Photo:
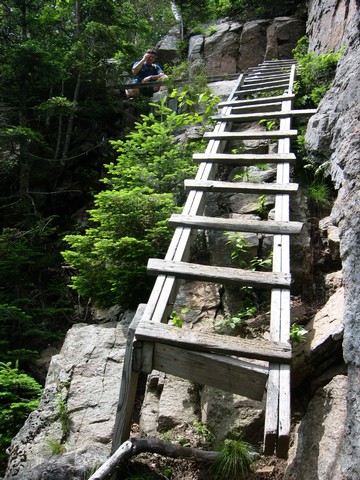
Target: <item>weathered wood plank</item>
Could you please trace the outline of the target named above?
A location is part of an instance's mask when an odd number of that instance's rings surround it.
[[[260,86],[260,88],[271,87],[284,86],[288,86],[289,79],[287,75],[287,78],[282,78],[278,80],[276,79],[271,79],[267,80],[264,78],[260,81],[253,81],[249,78],[245,81],[243,85],[244,89],[250,90],[254,89],[257,90]],[[239,89],[237,92],[240,91]]]
[[[280,393],[279,398],[279,417],[278,438],[276,448],[276,453],[279,458],[287,458],[290,439],[291,421],[291,404],[290,379],[291,373],[289,365],[280,365],[279,376]]]
[[[233,106],[252,105],[264,103],[270,103],[274,101],[280,101],[294,98],[296,96],[293,94],[282,94],[280,95],[272,96],[259,98],[249,99],[232,100],[228,101],[220,102],[218,105],[219,108],[224,107]]]
[[[246,339],[202,332],[198,334],[190,330],[169,325],[142,321],[137,328],[135,336],[137,341],[152,342],[158,344],[163,344],[199,352],[232,356],[263,360],[268,362],[273,361],[280,363],[289,363],[291,360],[291,347],[289,343],[271,342],[259,339]]]
[[[176,261],[168,261],[160,259],[149,259],[147,269],[148,273],[152,275],[167,275],[174,276],[179,278],[212,282],[213,283],[226,283],[251,286],[256,286],[260,288],[275,288],[277,287],[290,288],[291,278],[290,274],[251,271],[234,268],[210,266]]]
[[[245,88],[241,90],[238,90],[234,93],[237,95],[247,95],[259,92],[260,93],[270,91],[275,91],[285,89],[289,88],[288,87],[288,82],[283,82],[282,84],[269,86],[265,87],[261,87]]]
[[[243,85],[247,85],[248,82],[258,82],[276,80],[284,80],[289,78],[289,72],[262,73],[258,72],[254,72],[253,74],[247,76],[244,81]]]
[[[301,116],[310,116],[316,113],[317,109],[301,109],[299,110],[279,111],[254,113],[242,114],[218,115],[213,116],[212,119],[216,121],[240,122],[246,122],[255,121],[259,120],[272,118],[277,119],[288,117]]]
[[[145,309],[145,304],[140,304],[132,321],[128,329],[127,337],[127,341],[124,360],[120,389],[112,442],[112,448],[111,452],[114,453],[123,442],[129,438],[131,426],[133,409],[134,409],[138,379],[138,372],[133,372],[133,347],[136,329],[139,323]]]
[[[298,190],[298,184],[294,183],[290,183],[286,185],[282,184],[261,182],[257,183],[245,182],[231,182],[211,180],[205,181],[198,181],[190,179],[186,179],[184,182],[185,190],[188,191],[194,189],[204,191],[213,192],[236,193],[251,193],[249,194],[258,193],[260,194],[265,193],[270,195],[273,194],[295,194]]]
[[[259,401],[263,399],[264,392],[268,375],[268,368],[248,362],[242,361],[231,357],[214,355],[203,353],[159,343],[155,343],[154,354],[154,369],[169,374],[173,375],[193,381]]]
[[[203,162],[215,163],[233,165],[254,165],[268,163],[283,163],[285,162],[294,163],[296,159],[295,155],[293,153],[285,154],[280,154],[276,153],[272,154],[228,154],[224,153],[216,154],[198,153],[193,155],[193,160],[198,163]]]
[[[177,214],[173,214],[169,220],[169,224],[173,227],[179,227],[179,226],[203,229],[208,229],[226,231],[248,232],[255,233],[291,235],[299,234],[303,227],[303,223],[299,222],[263,220],[245,220],[237,218],[227,218],[200,216],[194,216]]]
[[[293,129],[294,130],[285,130],[263,131],[256,131],[252,130],[237,132],[205,132],[203,136],[204,138],[208,138],[220,140],[255,139],[276,139],[288,137],[296,137],[298,131]]]
[[[278,381],[280,365],[272,362],[269,366],[269,372],[267,388],[266,405],[265,417],[264,434],[263,449],[265,455],[273,455],[275,450],[278,432],[278,417],[279,395],[279,383]]]

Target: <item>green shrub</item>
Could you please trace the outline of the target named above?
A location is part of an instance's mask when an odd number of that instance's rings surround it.
[[[334,78],[338,61],[341,56],[342,52],[340,51],[336,53],[330,52],[323,54],[317,55],[313,52],[308,52],[308,38],[305,36],[298,41],[297,46],[293,51],[294,57],[298,63],[298,71],[299,77],[295,82],[296,103],[301,106],[312,107],[317,106],[327,91],[331,86]]]
[[[250,471],[250,467],[254,460],[255,451],[250,444],[241,439],[237,440],[233,439],[226,439],[214,464],[214,480],[236,480],[248,478]]]
[[[18,366],[12,367],[10,362],[6,363],[0,361],[0,461],[5,458],[5,451],[14,436],[19,430],[30,413],[37,408],[42,390],[42,387],[30,376],[19,370]]]
[[[153,104],[154,111],[147,115],[141,115],[142,122],[136,123],[136,129],[124,139],[112,142],[119,155],[117,161],[106,166],[108,174],[103,181],[108,188],[95,196],[95,208],[89,211],[92,226],[83,234],[66,236],[65,240],[70,248],[62,253],[74,273],[71,279],[71,287],[83,296],[92,299],[99,307],[107,307],[114,304],[119,304],[125,308],[133,307],[142,301],[146,300],[153,282],[146,276],[146,265],[149,257],[163,257],[166,251],[173,232],[168,225],[167,221],[171,214],[177,212],[184,199],[183,180],[194,176],[197,168],[191,159],[196,143],[181,144],[176,142],[175,133],[181,130],[185,125],[201,123],[204,115],[194,111],[197,102],[182,91],[179,102],[183,102],[188,108],[182,114],[178,114],[166,106],[166,97],[158,104]],[[198,95],[198,102],[206,101]]]

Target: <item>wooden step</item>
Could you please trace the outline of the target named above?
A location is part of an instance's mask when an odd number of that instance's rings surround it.
[[[147,269],[148,273],[152,275],[167,275],[190,280],[197,280],[205,282],[218,283],[230,283],[238,285],[249,286],[261,288],[290,288],[291,280],[291,275],[287,273],[261,272],[244,270],[235,268],[210,266],[176,261],[157,259],[149,259]]]
[[[235,106],[231,107],[231,110],[232,114],[253,113],[257,113],[273,111],[280,111],[282,107],[282,102],[272,102],[270,103],[249,105],[239,106]]]
[[[214,230],[240,232],[279,235],[299,235],[303,227],[302,222],[288,221],[258,220],[247,220],[236,218],[209,217],[205,216],[192,215],[172,214],[169,220],[170,227],[188,227],[209,230]]]
[[[203,162],[215,163],[231,165],[252,165],[268,163],[294,163],[296,159],[295,155],[293,153],[253,154],[229,154],[223,153],[215,154],[197,153],[193,155],[193,160],[198,163]]]
[[[268,367],[246,361],[240,360],[232,356],[218,355],[194,351],[193,349],[184,348],[182,343],[180,348],[162,343],[158,343],[154,338],[153,360],[150,371],[155,370],[189,380],[203,385],[207,385],[221,390],[259,401],[263,401],[268,375]],[[175,327],[171,327],[173,331]]]
[[[140,322],[136,330],[135,336],[136,340],[144,342],[155,342],[170,345],[188,350],[230,356],[242,357],[267,361],[276,361],[277,363],[288,364],[291,360],[291,346],[287,343],[273,342],[257,339],[245,339],[237,337],[227,336],[202,332],[198,334],[188,329],[180,329],[170,325],[152,322]]]
[[[293,94],[282,94],[280,95],[260,98],[235,100],[223,102],[219,102],[218,107],[237,106],[252,105],[259,104],[264,103],[262,104],[269,103],[275,101],[285,101],[294,99],[295,95]]]
[[[263,79],[267,79],[271,80],[272,79],[289,78],[289,73],[282,73],[266,74],[256,73],[245,77],[244,83],[246,83],[250,80],[251,81],[256,81],[254,80],[262,81]]]
[[[250,88],[246,88],[239,90],[235,90],[235,95],[250,95],[256,93],[260,93],[264,92],[280,90],[289,88],[289,82],[285,82],[276,86],[258,87]]]
[[[297,130],[287,130],[261,131],[247,130],[249,131],[235,132],[207,132],[202,136],[207,139],[224,140],[231,140],[254,139],[264,139],[262,140],[271,139],[288,138],[292,138],[297,136]]]
[[[256,90],[263,87],[273,87],[284,86],[288,86],[289,82],[289,78],[285,79],[273,80],[264,80],[253,82],[247,81],[249,82],[245,82],[242,86],[248,90],[256,89]]]
[[[243,181],[233,182],[217,181],[213,180],[203,181],[199,181],[191,179],[187,179],[184,181],[185,191],[195,190],[211,192],[234,193],[265,194],[271,195],[282,194],[295,194],[298,190],[298,184],[294,183],[287,184],[273,183],[267,183],[263,182],[259,183],[241,182]]]
[[[261,113],[240,114],[218,115],[213,116],[212,119],[216,121],[223,121],[236,123],[237,122],[247,122],[254,121],[271,118],[277,119],[289,117],[308,116],[314,115],[317,111],[317,109],[304,109],[300,110],[286,110],[269,112]]]

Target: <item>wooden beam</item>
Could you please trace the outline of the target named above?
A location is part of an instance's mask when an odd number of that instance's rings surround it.
[[[260,288],[275,288],[277,287],[290,288],[291,280],[290,274],[267,272],[250,271],[236,268],[209,266],[205,265],[174,261],[168,261],[160,259],[149,259],[148,263],[147,270],[150,275],[167,275],[185,279],[204,281],[215,283],[228,283],[240,285],[252,286]]]
[[[296,96],[293,94],[281,94],[281,95],[266,97],[250,99],[236,100],[232,100],[221,102],[218,105],[219,108],[224,107],[230,106],[253,105],[261,103],[270,103],[274,101],[280,101],[294,98]]]
[[[208,153],[197,153],[193,155],[193,160],[198,163],[203,162],[207,162],[224,164],[233,165],[252,165],[268,163],[283,163],[285,162],[294,163],[296,159],[295,155],[293,153],[285,154],[280,154],[276,153],[270,154],[234,154],[214,153],[216,154]]]
[[[131,427],[133,410],[137,391],[138,379],[138,372],[133,371],[133,347],[136,329],[144,312],[146,305],[140,304],[132,321],[128,329],[127,336],[127,340],[120,388],[119,396],[114,428],[112,443],[112,448],[111,452],[114,453],[123,442],[129,438]]]
[[[194,190],[198,190],[210,192],[236,193],[265,194],[273,195],[278,194],[295,194],[298,190],[298,184],[294,183],[290,183],[286,185],[275,183],[268,183],[262,182],[256,183],[237,181],[239,182],[232,182],[211,180],[205,181],[198,181],[191,179],[187,179],[184,181],[185,191]]]
[[[231,356],[261,360],[269,362],[275,361],[282,364],[288,364],[291,360],[291,347],[290,343],[271,342],[259,339],[245,339],[236,337],[205,333],[204,332],[196,333],[191,330],[174,326],[152,322],[146,322],[142,321],[138,326],[136,332],[136,340],[146,342],[151,342],[158,344],[170,345],[181,349],[212,354]]]
[[[211,118],[216,121],[241,122],[247,122],[254,121],[271,118],[278,119],[287,117],[302,116],[310,116],[316,113],[318,109],[304,109],[300,110],[278,111],[260,113],[262,112],[254,113],[240,114],[220,115],[216,115]]]
[[[169,218],[169,224],[173,227],[188,227],[209,230],[244,232],[271,234],[281,234],[292,235],[299,234],[303,227],[303,223],[301,222],[280,221],[264,220],[246,220],[238,218],[227,218],[200,216],[175,214],[174,214]]]
[[[239,360],[232,357],[215,355],[172,346],[161,343],[155,343],[154,354],[154,369],[169,374],[202,384],[260,401],[263,399],[266,384],[268,376],[268,367],[256,364]]]
[[[296,137],[297,133],[297,130],[283,130],[265,131],[261,131],[247,130],[249,131],[233,132],[206,132],[203,136],[204,138],[222,140],[231,140],[254,139],[264,140],[271,139],[276,139],[288,137]]]
[[[262,93],[262,92],[275,91],[284,89],[288,88],[288,82],[284,82],[278,85],[274,85],[265,87],[258,87],[248,88],[241,90],[237,90],[234,95],[246,95],[253,94],[257,92]]]

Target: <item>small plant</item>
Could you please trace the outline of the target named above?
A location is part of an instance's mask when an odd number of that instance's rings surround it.
[[[52,455],[59,455],[65,452],[66,450],[65,445],[59,441],[57,440],[51,439],[47,441],[47,445]]]
[[[247,264],[246,260],[239,258],[243,255],[248,253],[249,248],[253,245],[245,239],[243,235],[235,232],[226,232],[228,240],[226,244],[228,245],[232,245],[233,249],[231,253],[231,261],[239,261],[239,266],[246,268]]]
[[[330,188],[327,184],[324,179],[314,179],[308,186],[306,190],[306,195],[308,198],[310,205],[316,208],[327,208],[331,206],[332,202],[332,197]]]
[[[196,421],[193,422],[196,434],[201,437],[202,437],[203,441],[202,443],[209,445],[213,442],[215,438],[214,436],[209,429],[209,427],[204,423]]]
[[[173,473],[173,469],[169,466],[165,466],[164,468],[163,466],[163,473],[162,471],[163,475],[167,478],[170,478],[171,477]]]
[[[170,315],[170,318],[169,323],[180,328],[182,328],[183,324],[183,320],[181,316],[175,311],[172,311]],[[186,308],[181,309],[180,314],[182,315],[186,315],[184,314],[188,313],[189,309],[185,307]]]
[[[294,343],[301,343],[305,341],[305,337],[308,332],[307,330],[303,328],[304,327],[295,323],[291,325],[290,332],[290,341]]]
[[[260,125],[265,124],[266,128],[267,131],[271,131],[275,129],[278,125],[278,122],[275,120],[269,120],[263,119],[259,121],[259,123]]]
[[[56,404],[58,412],[58,418],[60,422],[62,430],[63,436],[65,437],[69,434],[70,430],[70,427],[71,423],[66,400],[63,397],[61,391],[57,396]]]
[[[248,478],[254,458],[256,452],[251,445],[240,438],[239,440],[231,439],[226,439],[220,450],[219,454],[214,463],[214,480],[236,480]]]
[[[243,302],[246,304],[244,306],[236,315],[225,318],[216,324],[215,324],[214,328],[217,333],[226,333],[229,329],[241,335],[245,336],[247,329],[246,320],[252,317],[256,314],[257,310],[257,306],[253,304],[247,304],[247,302]]]
[[[268,203],[268,197],[265,195],[263,194],[258,197],[257,207],[257,212],[261,219],[263,219],[267,216],[269,208]]]

